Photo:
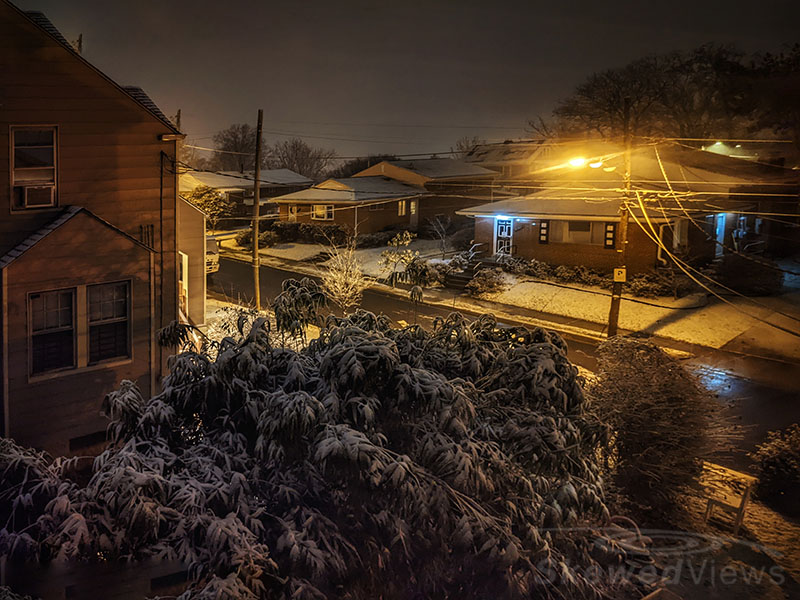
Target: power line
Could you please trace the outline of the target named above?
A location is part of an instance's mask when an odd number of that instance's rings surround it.
[[[729,288],[690,266],[674,255],[659,238],[646,212],[644,212],[644,218],[652,232],[648,232],[643,226],[633,212],[629,211],[631,216],[644,233],[661,248],[690,279],[720,300],[729,305],[736,310],[755,320],[766,324],[790,334],[796,337],[800,337],[800,333],[794,331],[751,314],[726,299],[692,275],[689,270],[690,269],[707,279],[712,283],[772,312],[776,313],[796,321],[800,322],[798,318],[776,310],[755,301]],[[637,192],[637,199],[641,208],[644,208]]]

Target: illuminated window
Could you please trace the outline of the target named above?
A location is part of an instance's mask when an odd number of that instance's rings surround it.
[[[37,374],[75,366],[75,328],[74,319],[75,289],[60,290],[29,294],[29,306],[31,341],[31,374]]]
[[[52,207],[56,205],[56,145],[57,133],[55,127],[12,127],[11,132],[11,147],[13,162],[11,177],[12,199],[12,207],[19,210]]]
[[[311,218],[314,220],[333,220],[334,216],[334,212],[333,205],[313,205],[312,208]]]
[[[398,202],[398,216],[402,216],[401,217],[406,215],[407,207],[407,201],[405,200],[401,200],[399,201]]]
[[[415,215],[417,211],[417,201],[415,200],[411,200],[410,203],[410,213],[411,215]]]
[[[105,360],[130,356],[129,331],[129,282],[119,282],[106,284],[87,286],[89,330],[89,364],[96,363]]]

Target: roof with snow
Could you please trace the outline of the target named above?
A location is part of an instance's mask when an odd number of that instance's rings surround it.
[[[485,204],[456,211],[460,215],[476,217],[495,217],[506,216],[514,218],[538,218],[543,219],[617,221],[620,217],[620,206],[625,194],[621,189],[572,190],[553,188],[532,194]],[[706,214],[743,210],[751,206],[751,202],[730,200],[726,198],[712,199],[700,201],[678,200],[654,196],[647,194],[642,196],[641,206],[637,201],[637,196],[633,195],[631,199],[631,211],[636,218],[641,219],[646,214],[649,219],[656,222],[665,222],[691,213],[694,217]]]
[[[190,192],[200,185],[206,186],[222,192],[252,190],[254,184],[253,171],[243,173],[234,171],[223,172],[188,171],[180,176],[180,192]],[[259,187],[284,187],[311,185],[311,180],[288,169],[262,169],[258,180],[263,184]]]
[[[0,258],[0,269],[4,269],[20,257],[27,251],[45,238],[51,233],[68,222],[78,214],[84,213],[92,217],[116,232],[132,241],[136,244],[150,251],[151,249],[133,237],[99,217],[90,211],[84,208],[76,206],[69,206],[55,219],[32,234]]]
[[[496,172],[482,167],[478,165],[451,158],[429,158],[425,159],[401,160],[392,160],[382,161],[368,170],[374,171],[383,163],[388,164],[411,171],[432,180],[443,180],[460,178],[497,176]]]
[[[470,163],[482,163],[494,165],[509,164],[527,162],[537,154],[545,144],[545,140],[508,140],[501,143],[481,144],[474,147],[465,155],[464,160]]]
[[[307,189],[277,197],[271,200],[278,203],[304,203],[323,202],[353,204],[385,199],[396,199],[420,196],[426,193],[424,189],[381,176],[356,177],[329,179]]]

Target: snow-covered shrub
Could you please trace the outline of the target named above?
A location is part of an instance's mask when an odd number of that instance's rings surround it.
[[[6,440],[0,446],[4,523],[0,547],[3,557],[18,551],[43,561],[58,556],[89,560],[178,559],[189,565],[190,589],[179,598],[349,599],[586,597],[611,591],[608,582],[594,576],[593,537],[568,529],[607,519],[596,454],[606,430],[587,411],[576,369],[568,362],[564,341],[544,329],[502,328],[487,314],[470,324],[458,314],[436,319],[431,331],[415,326],[394,330],[386,318],[360,311],[345,319],[330,317],[319,338],[300,351],[272,346],[261,319],[237,339],[224,339],[215,359],[189,351],[174,358],[160,394],[141,402],[112,397],[106,405],[118,435],[115,444],[95,460],[89,482],[78,486],[55,464]]]
[[[470,224],[470,226],[457,230],[449,236],[450,246],[457,251],[464,251],[469,250],[473,243],[474,233],[474,226]]]
[[[383,231],[379,232],[360,234],[356,237],[356,248],[372,248],[385,246],[394,238],[397,233],[396,231]]]
[[[301,223],[295,222],[277,220],[272,223],[271,229],[277,236],[281,243],[296,242],[300,239],[300,229]]]
[[[405,270],[406,282],[416,286],[429,287],[440,281],[437,269],[430,265],[427,260],[422,260],[418,257],[408,264]]]
[[[527,270],[528,262],[526,259],[508,255],[500,255],[497,260],[501,265],[501,267],[505,272],[516,275],[525,274]]]
[[[268,229],[259,235],[259,248],[265,248],[272,247],[280,241],[276,233]],[[236,244],[241,247],[248,249],[252,249],[253,239],[253,231],[251,227],[250,229],[240,231],[235,238]]]
[[[465,288],[468,293],[473,296],[479,296],[483,294],[502,291],[507,286],[501,269],[497,268],[485,268],[478,271],[468,283]]]
[[[344,226],[337,224],[302,223],[299,228],[298,240],[307,243],[330,244],[338,246],[346,244],[348,237],[348,231]]]
[[[772,431],[768,433],[766,441],[758,446],[750,456],[755,460],[758,473],[757,493],[761,499],[768,501],[793,514],[799,514],[798,498],[800,498],[800,425],[795,423],[783,431]]]
[[[623,501],[637,514],[657,520],[682,508],[682,493],[695,484],[702,469],[702,460],[727,447],[734,432],[722,415],[723,406],[688,370],[657,346],[648,341],[630,338],[614,337],[602,343],[597,350],[598,366],[595,379],[587,380],[587,391],[590,405],[600,419],[611,427],[610,443],[603,451],[611,468],[611,480],[622,495]]]
[[[282,291],[271,303],[277,331],[295,337],[304,337],[306,328],[317,323],[320,317],[320,310],[328,303],[322,288],[315,280],[305,277],[300,280],[287,279],[282,282]]]
[[[247,248],[252,247],[253,233],[252,227],[248,229],[243,230],[236,234],[235,241],[238,246]]]
[[[712,277],[725,286],[742,294],[758,296],[774,295],[781,292],[783,284],[783,273],[775,268],[776,264],[762,257],[745,257],[735,254],[723,254],[722,259],[711,270]]]

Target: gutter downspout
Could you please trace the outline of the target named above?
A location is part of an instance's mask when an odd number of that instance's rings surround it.
[[[668,262],[663,256],[663,234],[664,228],[670,224],[668,223],[664,223],[659,226],[658,237],[662,244],[659,244],[657,248],[657,259],[661,264],[663,266],[668,266]]]

